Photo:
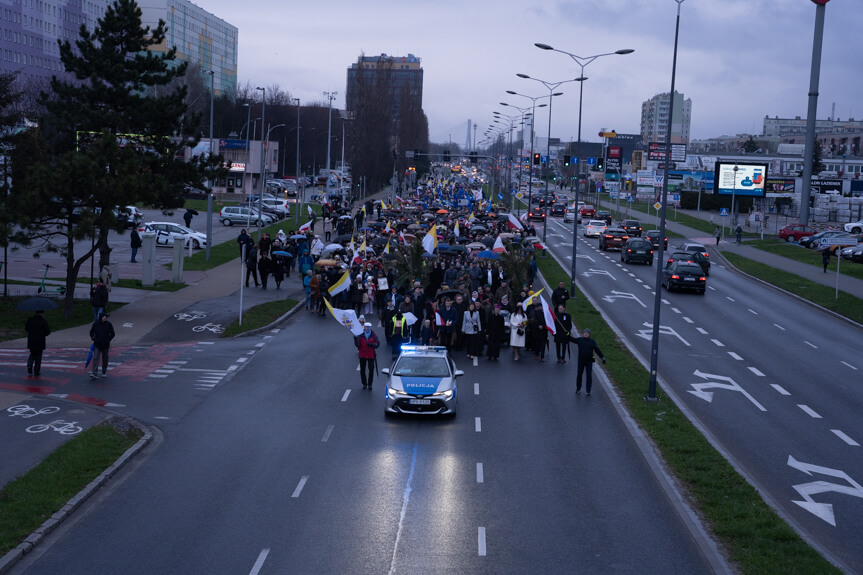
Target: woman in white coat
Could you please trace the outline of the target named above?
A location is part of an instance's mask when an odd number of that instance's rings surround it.
[[[513,353],[513,357],[515,361],[519,360],[521,350],[525,345],[525,333],[527,323],[527,319],[522,307],[522,303],[519,303],[514,313],[511,314],[510,319],[511,334],[510,339],[510,343]]]
[[[473,359],[479,357],[482,353],[482,343],[481,336],[482,328],[480,315],[476,308],[476,304],[471,300],[468,310],[463,313],[462,330],[465,336],[467,351],[467,359]]]

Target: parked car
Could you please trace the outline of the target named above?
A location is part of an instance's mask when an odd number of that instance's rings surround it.
[[[599,237],[605,231],[607,227],[604,221],[600,220],[589,220],[584,230],[583,235],[586,237]]]
[[[863,220],[859,221],[845,224],[843,228],[847,232],[856,234],[863,233]]]
[[[250,202],[246,205],[251,208],[256,210],[260,210],[278,220],[285,218],[287,216],[287,212],[279,201],[280,200],[266,199],[258,201]]]
[[[788,242],[792,242],[799,241],[801,238],[813,235],[818,231],[810,226],[798,223],[796,224],[790,224],[785,226],[778,231],[778,237]]]
[[[148,232],[156,234],[155,242],[157,246],[173,247],[174,239],[179,238],[184,241],[184,246],[188,248],[191,242],[192,248],[197,249],[206,247],[206,235],[200,232],[195,231],[181,225],[170,222],[149,222],[144,224],[140,227],[139,232]]]
[[[612,226],[612,216],[610,211],[606,210],[598,210],[595,215],[595,219],[604,220],[608,226]]]
[[[654,255],[654,248],[651,242],[642,238],[629,238],[624,244],[621,250],[621,261],[625,263],[638,262],[646,263],[652,266]]]
[[[706,277],[701,267],[692,262],[684,261],[675,261],[662,270],[662,285],[670,292],[676,289],[691,289],[703,295],[706,290]]]
[[[820,239],[825,238],[847,235],[849,233],[842,230],[825,230],[805,237],[798,241],[798,245],[811,249],[817,249],[820,245]]]
[[[114,214],[118,221],[124,222],[126,228],[131,228],[140,225],[143,221],[143,212],[135,206],[131,205],[120,207],[118,206],[114,208]]]
[[[631,236],[635,236],[640,237],[642,234],[642,228],[640,223],[638,220],[630,219],[622,221],[620,227],[625,230]]]
[[[660,230],[650,230],[646,232],[644,237],[653,244],[654,249],[658,249],[659,246]],[[667,250],[668,246],[668,240],[667,235],[664,239],[663,249]]]
[[[599,238],[599,246],[600,250],[605,251],[612,248],[621,249],[626,241],[630,238],[625,230],[620,228],[606,228]]]
[[[184,187],[184,198],[189,199],[207,199],[208,193],[206,190],[203,190],[189,186]]]
[[[219,220],[226,226],[230,226],[234,224],[258,226],[262,224],[266,226],[275,222],[275,217],[265,213],[259,215],[256,210],[243,206],[228,206],[222,208],[219,214]]]

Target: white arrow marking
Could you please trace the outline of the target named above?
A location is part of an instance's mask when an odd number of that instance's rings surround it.
[[[816,502],[812,496],[820,493],[833,492],[863,498],[863,486],[856,482],[846,473],[840,470],[806,463],[797,460],[789,454],[787,464],[811,476],[813,472],[820,474],[838,478],[846,481],[851,485],[842,485],[825,481],[816,481],[792,486],[805,501],[791,501],[832,525],[836,525],[832,504]]]
[[[613,295],[603,296],[602,299],[611,303],[612,303],[617,299],[632,299],[636,301],[641,305],[646,308],[645,304],[641,302],[641,300],[631,293],[620,292],[613,290],[610,293]]]
[[[660,325],[659,330],[660,334],[672,335],[676,337],[687,346],[692,346],[671,327]],[[642,323],[647,329],[637,331],[638,336],[648,340],[652,340],[652,332],[653,324],[646,322]]]
[[[129,328],[133,328],[134,326],[134,324],[130,322],[127,322],[122,324],[122,327]]]
[[[696,383],[690,384],[696,391],[692,391],[688,390],[688,392],[710,403],[713,397],[713,392],[703,391],[706,389],[716,388],[739,392],[752,402],[760,411],[768,411],[761,404],[730,377],[706,373],[696,370],[694,375],[703,379],[724,381],[728,383],[720,383],[716,381],[708,381],[704,383]]]
[[[607,276],[616,281],[616,278],[609,272],[605,270],[595,269],[589,269],[588,271],[582,272],[582,276],[589,277],[593,275],[603,275]]]

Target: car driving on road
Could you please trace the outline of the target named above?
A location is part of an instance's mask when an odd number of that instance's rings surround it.
[[[621,222],[620,227],[628,233],[630,237],[640,237],[642,234],[642,227],[639,220],[628,219]]]
[[[679,289],[689,289],[703,295],[706,289],[706,277],[699,265],[693,262],[685,261],[674,261],[662,270],[662,284],[669,292]]]
[[[586,237],[598,237],[605,231],[607,227],[604,221],[600,220],[589,220],[587,224],[584,229],[583,235]]]
[[[649,240],[653,246],[654,249],[658,249],[659,246],[660,230],[648,230],[644,235],[645,239]],[[667,235],[664,239],[663,249],[668,249],[668,240]]]
[[[402,346],[401,353],[391,368],[385,368],[380,371],[388,376],[386,385],[385,414],[455,415],[457,408],[457,378],[463,374],[462,370],[457,370],[445,347],[439,346],[407,346]]]
[[[625,263],[640,262],[652,265],[654,256],[654,248],[651,242],[642,238],[629,238],[624,244],[621,250],[621,261]]]
[[[621,249],[626,241],[630,238],[625,230],[618,228],[606,228],[604,232],[600,234],[599,245],[600,250],[604,251],[610,249]]]

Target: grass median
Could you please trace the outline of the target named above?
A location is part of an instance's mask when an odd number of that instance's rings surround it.
[[[813,266],[819,270],[823,270],[822,255],[818,250],[805,248],[793,243],[786,242],[777,238],[762,239],[746,241],[743,245],[754,247],[763,251],[784,257]],[[843,259],[839,267],[841,275],[845,275],[859,279],[863,279],[863,265]],[[833,257],[828,266],[828,272],[836,273],[837,265],[837,258]]]
[[[270,325],[296,306],[300,302],[290,299],[285,299],[265,303],[253,307],[243,313],[243,322],[241,326],[237,319],[227,327],[220,337],[231,337]]]
[[[647,402],[643,399],[647,392],[649,379],[648,372],[624,345],[582,293],[576,293],[576,300],[569,299],[568,308],[578,329],[589,328],[608,359],[604,368],[633,418],[655,443],[672,472],[682,485],[692,504],[734,564],[743,573],[783,573],[812,574],[840,573],[814,550],[762,500],[758,493],[709,443],[671,400],[664,396],[660,402]],[[547,285],[556,285],[560,280],[569,285],[569,277],[554,259],[540,258],[538,263]]]
[[[33,312],[16,311],[15,307],[26,297],[11,297],[7,298],[0,298],[0,341],[7,341],[27,337],[24,327],[28,318],[32,316]],[[76,301],[70,318],[64,318],[63,313],[63,299],[57,299],[58,308],[44,311],[44,315],[53,333],[65,329],[93,323],[93,309],[89,304],[83,305],[87,302]],[[122,303],[108,303],[108,314],[112,313],[126,304]],[[82,341],[80,344],[89,346],[90,341]],[[48,335],[48,346],[51,346],[51,336]]]
[[[140,439],[141,431],[127,425],[113,425],[106,423],[88,429],[73,437],[27,473],[0,489],[0,556],[17,546],[45,521],[62,508],[73,497],[111,465],[128,449]]]

